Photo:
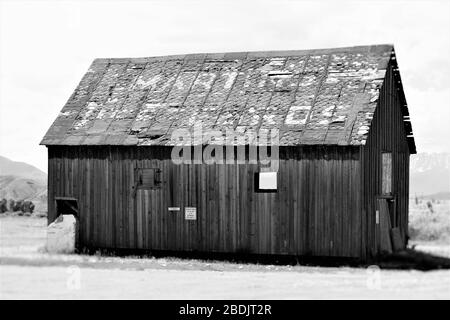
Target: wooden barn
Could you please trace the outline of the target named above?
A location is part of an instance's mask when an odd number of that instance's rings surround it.
[[[197,54],[145,58],[95,59],[41,142],[48,150],[48,223],[52,222],[61,214],[75,214],[78,222],[78,248],[145,250],[149,252],[246,254],[358,258],[364,260],[383,252],[400,249],[406,245],[408,238],[409,157],[416,152],[410,119],[394,50],[392,44],[318,50]],[[250,156],[270,144],[271,166]],[[183,145],[181,154],[193,161],[174,161],[174,148],[179,148]],[[271,140],[265,144],[257,138],[270,131]],[[196,126],[201,128],[203,134],[195,134]],[[180,132],[186,133],[186,139],[176,136]],[[229,139],[225,132],[232,132],[235,138]]]

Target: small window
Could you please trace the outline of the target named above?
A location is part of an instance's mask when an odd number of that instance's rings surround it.
[[[139,168],[137,169],[136,170],[136,184],[138,189],[150,189],[159,188],[161,185],[161,170],[157,168]]]
[[[386,152],[382,153],[382,194],[385,195],[392,194],[392,153],[391,153]]]
[[[78,204],[76,199],[74,198],[62,197],[55,197],[56,205],[57,216],[62,215],[72,215],[76,217],[78,216]]]
[[[277,192],[277,172],[259,172],[255,174],[255,191],[258,192]]]

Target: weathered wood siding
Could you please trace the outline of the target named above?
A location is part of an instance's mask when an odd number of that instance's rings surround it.
[[[280,148],[280,159],[277,193],[254,193],[254,173],[259,171],[258,164],[175,165],[170,159],[170,148],[156,147],[69,147],[55,146],[49,148],[49,223],[56,219],[55,196],[73,197],[78,200],[80,225],[80,245],[97,248],[127,248],[136,249],[215,252],[236,252],[245,253],[361,257],[365,255],[362,213],[360,151],[359,147],[300,147]],[[133,198],[134,170],[138,167],[156,167],[162,170],[162,189],[150,190],[138,190]],[[197,220],[189,221],[184,219],[184,208],[188,206],[197,208]],[[167,207],[181,207],[180,212],[169,212]]]
[[[381,171],[382,165],[381,152],[392,152],[392,191],[395,201],[394,206],[398,213],[398,222],[403,240],[406,242],[408,230],[408,209],[409,187],[409,161],[410,153],[404,126],[402,110],[402,103],[397,84],[398,79],[395,74],[394,70],[394,65],[390,63],[387,70],[384,84],[381,90],[380,95],[379,104],[375,112],[367,142],[362,151],[362,157],[364,196],[364,202],[363,207],[365,211],[364,216],[368,218],[363,232],[367,233],[368,254],[375,255],[378,253],[379,243],[379,227],[376,222],[377,199],[382,195],[382,175]]]

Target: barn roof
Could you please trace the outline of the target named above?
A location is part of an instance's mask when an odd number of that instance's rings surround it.
[[[197,54],[143,58],[111,59],[96,59],[91,66],[41,142],[45,145],[173,145],[172,133],[175,129],[184,128],[192,131],[195,124],[201,123],[203,131],[216,130],[224,132],[229,128],[244,136],[246,132],[268,129],[278,129],[280,133],[280,145],[318,144],[323,145],[360,145],[365,143],[376,106],[386,69],[393,53],[393,45],[378,45],[346,48],[297,51],[252,52],[209,54]]]

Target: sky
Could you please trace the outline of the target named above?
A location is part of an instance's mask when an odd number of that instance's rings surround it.
[[[270,50],[295,50],[389,43],[394,44],[411,117],[418,152],[450,152],[450,5],[450,1],[313,1],[212,1],[63,1],[0,1],[0,154],[16,161],[25,161],[47,172],[47,149],[39,143],[93,60],[100,57],[144,57],[173,54]]]

